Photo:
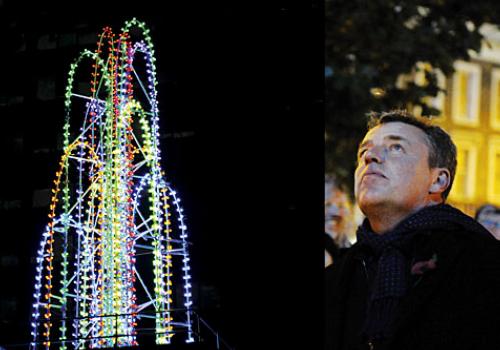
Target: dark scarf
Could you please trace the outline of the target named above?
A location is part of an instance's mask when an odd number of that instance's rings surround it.
[[[417,234],[427,234],[434,229],[452,229],[458,226],[479,234],[488,235],[481,225],[455,208],[445,204],[426,207],[411,215],[400,223],[391,231],[381,235],[373,232],[366,218],[357,231],[357,240],[360,246],[366,248],[375,263],[375,274],[369,297],[367,315],[363,329],[363,335],[370,340],[379,340],[391,337],[392,321],[400,301],[406,294],[409,288],[410,274],[410,262],[412,257],[407,248]]]

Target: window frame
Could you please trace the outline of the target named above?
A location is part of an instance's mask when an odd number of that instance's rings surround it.
[[[466,172],[466,188],[461,190],[460,192],[457,192],[457,183],[455,182],[450,193],[450,200],[461,202],[467,202],[467,203],[475,201],[477,196],[477,192],[476,188],[478,167],[478,161],[479,149],[482,142],[482,137],[476,132],[456,131],[452,133],[452,138],[457,148],[457,159],[459,151],[468,150],[468,158],[469,156]],[[457,174],[459,168],[457,164]],[[457,179],[456,174],[455,175],[455,180]]]
[[[500,179],[496,179],[495,174],[497,155],[500,155],[500,136],[493,136],[489,138],[488,147],[488,165],[487,188],[487,195],[488,201],[497,205],[500,205],[500,192],[495,194],[495,181],[500,181]]]
[[[489,119],[490,123],[490,127],[496,130],[500,130],[500,109],[498,105],[500,101],[500,95],[499,97],[500,91],[499,87],[500,79],[500,67],[492,68],[491,74],[490,91],[490,117]]]
[[[479,125],[480,113],[481,79],[482,70],[480,64],[461,61],[456,61],[454,64],[455,71],[452,80],[452,119],[456,124],[475,127]],[[467,73],[474,77],[472,83],[468,83],[473,85],[470,92],[471,97],[470,101],[467,101],[467,105],[471,104],[470,109],[472,113],[470,117],[466,115],[459,115],[460,95],[461,88],[459,78],[459,73]]]

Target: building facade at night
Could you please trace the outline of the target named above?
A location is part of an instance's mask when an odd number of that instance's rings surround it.
[[[484,25],[482,30],[488,43],[484,42],[481,52],[473,55],[470,61],[456,61],[454,65],[455,71],[453,75],[446,77],[441,74],[438,77],[438,83],[442,89],[446,90],[446,94],[441,92],[436,98],[427,100],[431,104],[442,111],[441,115],[434,118],[434,122],[444,128],[452,137],[457,147],[457,157],[458,165],[455,180],[449,198],[449,203],[459,208],[468,214],[474,217],[475,210],[482,205],[487,203],[500,205],[500,33],[492,26]],[[422,84],[424,80],[422,73],[418,73],[414,76],[416,84]],[[426,69],[425,64],[420,64],[421,68]],[[415,113],[419,115],[419,109],[414,109]]]

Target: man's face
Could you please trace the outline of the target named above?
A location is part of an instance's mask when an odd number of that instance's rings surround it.
[[[423,131],[415,126],[400,122],[391,122],[377,126],[367,133],[358,150],[358,163],[355,174],[355,196],[361,210],[368,216],[371,210],[382,209],[410,213],[426,205],[430,186],[432,182],[432,174],[428,164],[429,149],[427,137]]]
[[[496,212],[492,212],[490,213],[485,213],[481,214],[478,218],[478,221],[498,240],[500,240],[500,214]]]
[[[345,221],[347,214],[347,206],[348,200],[346,194],[341,190],[335,187],[330,189],[326,195],[325,202],[325,231],[333,236],[339,233],[344,233],[343,225]]]

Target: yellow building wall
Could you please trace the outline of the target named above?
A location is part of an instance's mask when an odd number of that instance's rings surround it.
[[[472,60],[473,64],[480,68],[479,103],[478,122],[476,126],[472,120],[460,120],[456,118],[457,110],[464,110],[464,106],[471,102],[463,99],[473,98],[473,94],[462,91],[454,91],[461,85],[456,83],[457,79],[463,84],[466,79],[462,76],[456,77],[447,77],[446,82],[447,95],[444,101],[444,108],[441,116],[434,118],[434,122],[442,127],[451,135],[459,151],[459,160],[461,164],[457,167],[456,182],[453,187],[448,200],[450,204],[459,208],[469,215],[474,216],[476,208],[484,204],[489,203],[500,205],[500,198],[492,198],[488,195],[489,191],[488,181],[494,181],[494,185],[500,188],[500,178],[492,174],[492,157],[490,146],[493,140],[500,140],[500,130],[492,128],[490,124],[491,99],[490,88],[492,72],[492,68],[500,68],[500,65]],[[465,179],[469,186],[464,189],[464,181],[459,181]],[[464,157],[468,158],[465,162]]]

